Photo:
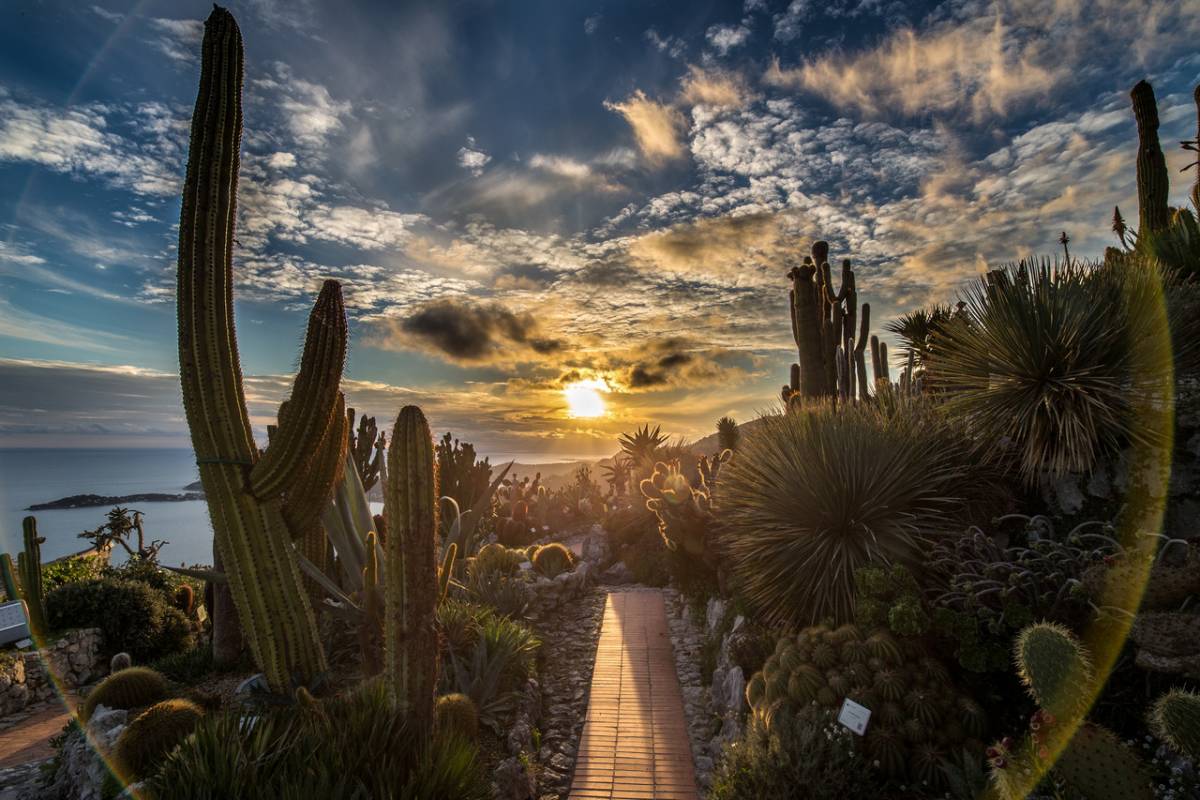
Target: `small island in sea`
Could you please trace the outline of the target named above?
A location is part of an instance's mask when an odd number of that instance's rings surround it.
[[[164,502],[178,502],[203,500],[205,496],[203,492],[187,491],[183,493],[147,493],[113,496],[90,494],[73,495],[44,503],[30,505],[26,510],[35,511],[123,505],[133,503]]]

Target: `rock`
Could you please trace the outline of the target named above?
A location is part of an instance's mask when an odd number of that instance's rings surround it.
[[[614,585],[620,585],[634,583],[634,578],[631,572],[624,562],[619,561],[615,563],[604,572],[602,578],[605,582]]]
[[[123,710],[113,710],[101,705],[93,713],[87,725],[87,737],[82,730],[73,730],[67,737],[60,752],[58,769],[50,786],[41,796],[47,798],[70,798],[74,800],[101,800],[103,783],[107,770],[104,760],[99,753],[109,753],[127,722],[128,712]]]
[[[712,597],[707,603],[705,616],[706,622],[706,632],[709,637],[713,636],[719,628],[723,621],[726,611],[725,604],[723,600],[717,597]]]
[[[493,779],[495,786],[494,796],[500,800],[530,800],[534,797],[536,790],[536,780],[519,758],[514,756],[501,761],[493,774]]]

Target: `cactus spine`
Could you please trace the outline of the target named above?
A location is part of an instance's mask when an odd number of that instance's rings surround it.
[[[309,467],[335,411],[346,343],[345,312],[338,283],[327,280],[310,317],[300,371],[287,409],[267,453],[260,457],[253,438],[245,402],[233,317],[232,253],[242,120],[243,46],[237,23],[229,12],[216,6],[205,24],[200,83],[193,117],[180,224],[177,302],[181,383],[185,411],[214,530],[215,545],[248,643],[256,662],[273,690],[288,691],[295,681],[308,682],[327,668],[314,617],[298,568],[285,513],[285,499]]]
[[[438,596],[438,495],[436,463],[431,431],[422,411],[414,406],[405,406],[398,415],[388,451],[384,514],[388,531],[385,543],[385,618],[384,641],[385,672],[392,694],[417,731],[431,731],[433,726],[438,644],[434,618]]]
[[[1154,92],[1150,84],[1144,80],[1138,82],[1131,91],[1132,106],[1137,126],[1139,142],[1136,164],[1137,185],[1139,205],[1139,236],[1148,232],[1165,230],[1170,225],[1170,214],[1168,206],[1169,188],[1169,178],[1166,163],[1158,138],[1159,121]]]
[[[18,569],[22,599],[26,602],[31,630],[36,634],[46,633],[40,545],[46,540],[37,535],[36,517],[28,516],[23,519],[24,550],[18,555]]]
[[[1173,689],[1159,698],[1154,705],[1149,718],[1151,728],[1158,737],[1168,742],[1178,751],[1194,761],[1200,760],[1200,694],[1182,689]]]

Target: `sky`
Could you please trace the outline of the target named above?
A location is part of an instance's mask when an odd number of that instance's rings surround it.
[[[246,43],[245,118],[235,270],[239,341],[252,420],[261,432],[290,388],[307,312],[324,278],[342,280],[353,334],[343,386],[349,403],[389,423],[402,404],[421,404],[436,431],[451,430],[488,454],[609,455],[617,434],[649,421],[677,436],[704,437],[724,413],[743,421],[773,407],[795,355],[787,312],[787,271],[818,237],[855,265],[860,300],[870,302],[875,333],[891,317],[953,296],[989,266],[1035,253],[1055,253],[1066,230],[1073,255],[1099,256],[1110,243],[1113,205],[1135,219],[1135,131],[1127,91],[1143,77],[1156,87],[1175,204],[1183,204],[1190,179],[1178,141],[1196,136],[1192,88],[1200,79],[1200,9],[1194,3],[1159,0],[957,0],[936,4],[867,0],[696,2],[297,2],[246,0],[230,3]],[[206,2],[7,2],[0,32],[0,447],[188,446],[178,391],[174,290],[180,192]],[[598,388],[608,410],[601,418],[571,417],[562,390],[581,381]]]

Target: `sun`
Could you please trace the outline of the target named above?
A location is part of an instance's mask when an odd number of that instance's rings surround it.
[[[606,412],[606,405],[601,393],[608,388],[604,381],[594,379],[574,382],[564,387],[563,392],[568,408],[568,415],[573,418],[594,418],[603,416]]]

